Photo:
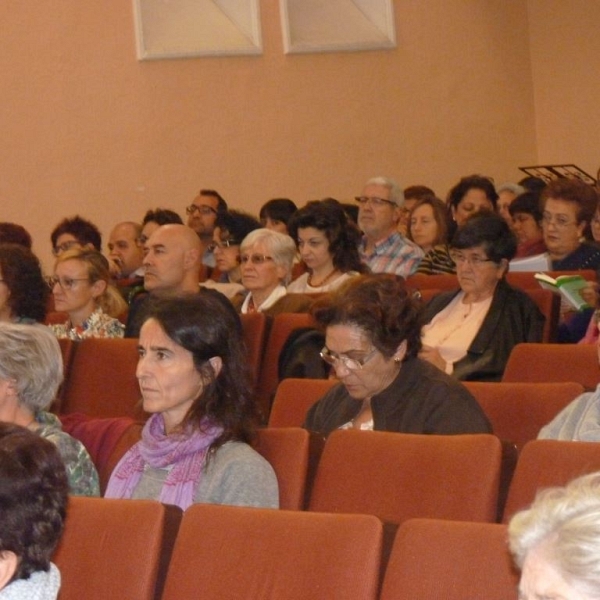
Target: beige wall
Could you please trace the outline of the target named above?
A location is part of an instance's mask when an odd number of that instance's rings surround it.
[[[234,206],[256,211],[267,198],[286,194],[302,205],[306,200],[329,195],[345,200],[351,198],[369,175],[390,174],[403,184],[428,183],[441,195],[461,176],[475,171],[490,174],[498,181],[519,178],[518,165],[535,161],[537,157],[526,0],[446,0],[442,2],[406,0],[395,1],[398,47],[390,51],[301,55],[283,55],[277,0],[261,0],[264,53],[261,57],[206,58],[144,62],[136,61],[132,9],[130,0],[38,0],[36,2],[0,2],[3,42],[0,57],[0,127],[4,142],[0,148],[0,219],[23,223],[35,236],[35,249],[47,265],[51,265],[48,237],[53,226],[61,217],[79,212],[99,224],[106,238],[112,224],[122,219],[139,219],[147,208],[161,205],[182,211],[200,187],[215,187]],[[538,124],[545,157],[554,150]],[[533,13],[543,12],[544,1],[530,1]],[[588,64],[581,77],[590,76],[594,65]]]
[[[541,163],[550,164],[574,163],[595,176],[600,165],[600,79],[596,70],[600,62],[600,37],[598,28],[600,23],[600,0],[529,0],[530,39],[534,88],[538,154]]]

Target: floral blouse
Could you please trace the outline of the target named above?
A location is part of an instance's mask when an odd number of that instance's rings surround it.
[[[50,325],[51,329],[57,338],[69,338],[73,340],[81,340],[87,338],[120,338],[124,337],[124,326],[118,319],[110,317],[99,306],[82,325],[72,327],[70,320],[63,324]]]

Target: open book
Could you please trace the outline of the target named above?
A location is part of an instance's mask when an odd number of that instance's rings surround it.
[[[544,289],[548,289],[556,293],[560,294],[567,304],[576,310],[581,310],[589,307],[589,305],[584,299],[581,294],[581,290],[590,284],[580,275],[561,275],[555,279],[544,273],[536,273],[534,277]]]

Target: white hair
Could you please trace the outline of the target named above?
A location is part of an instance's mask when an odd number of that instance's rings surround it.
[[[369,185],[377,185],[385,187],[389,190],[389,200],[394,203],[399,207],[403,206],[405,201],[404,193],[402,189],[396,181],[390,178],[382,176],[378,176],[369,179],[365,184],[365,187]]]
[[[564,577],[580,592],[595,597],[600,597],[600,472],[575,479],[565,487],[550,488],[539,492],[530,508],[519,512],[511,519],[508,528],[510,549],[518,566],[522,568],[528,552],[546,541],[549,545],[554,565]]]
[[[506,182],[496,187],[496,193],[499,194],[502,192],[507,191],[512,192],[516,196],[522,195],[526,191],[524,187],[518,184],[510,182]]]
[[[291,236],[265,228],[260,228],[252,231],[245,237],[240,246],[240,253],[243,254],[258,243],[264,244],[267,248],[267,252],[271,255],[275,264],[279,266],[283,266],[286,270],[286,274],[283,280],[286,285],[290,278],[294,259],[296,255],[296,245]]]

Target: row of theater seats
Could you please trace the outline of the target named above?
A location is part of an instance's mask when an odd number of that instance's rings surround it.
[[[72,498],[64,536],[54,558],[63,575],[62,600],[120,598],[129,599],[287,599],[438,599],[485,598],[489,600],[514,598],[517,578],[506,549],[506,521],[516,510],[529,504],[538,488],[565,483],[576,476],[600,469],[600,445],[592,443],[534,441],[527,443],[520,456],[502,524],[492,523],[500,466],[500,442],[492,435],[450,436],[424,436],[370,432],[336,431],[328,438],[319,467],[308,511],[270,510],[195,504],[182,515],[179,509],[156,502]]]
[[[54,559],[62,574],[61,600],[104,600],[108,598],[135,600],[257,600],[417,600],[481,598],[488,600],[506,600],[514,598],[517,579],[506,546],[505,525],[421,519],[408,520],[386,540],[386,528],[380,520],[370,515],[296,512],[196,504],[182,514],[180,509],[151,501],[106,500],[74,497],[71,502],[64,535]]]

